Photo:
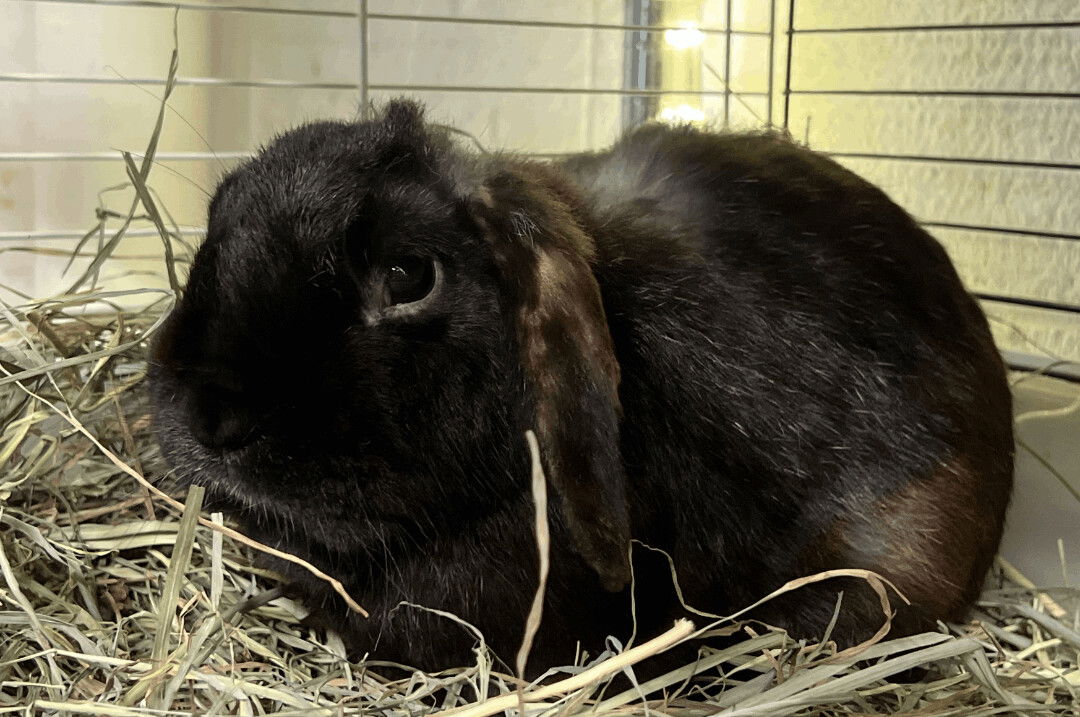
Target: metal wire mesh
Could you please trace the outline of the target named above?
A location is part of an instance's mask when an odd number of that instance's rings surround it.
[[[546,18],[529,19],[454,15],[443,12],[374,12],[366,0],[329,7],[297,2],[287,6],[258,4],[109,0],[17,0],[23,2],[178,9],[192,13],[230,13],[276,15],[286,21],[299,17],[331,18],[354,24],[359,62],[353,82],[273,78],[180,77],[180,86],[356,92],[359,107],[368,107],[374,96],[389,93],[457,93],[476,96],[504,93],[535,95],[614,96],[623,98],[623,128],[655,117],[657,97],[689,94],[686,88],[668,89],[657,85],[654,37],[679,25],[665,25],[656,10],[662,0],[625,0],[624,22],[590,22]],[[397,23],[437,23],[452,32],[457,27],[531,28],[535,29],[616,31],[624,33],[626,45],[623,87],[587,87],[555,84],[483,85],[465,82],[413,83],[380,80],[372,76],[369,49],[374,33],[385,32]],[[691,93],[723,100],[715,123],[729,125],[734,102],[754,97],[766,102],[762,125],[777,126],[800,138],[800,129],[790,126],[799,104],[814,96],[1007,99],[1080,101],[1080,69],[1072,84],[1056,89],[915,89],[889,86],[822,88],[798,86],[799,44],[808,36],[836,38],[860,32],[870,44],[877,38],[901,34],[1039,30],[1073,34],[1080,25],[1074,18],[1033,22],[1005,22],[817,27],[800,22],[798,0],[758,0],[768,6],[768,29],[733,28],[732,1],[725,4],[723,27],[700,27],[704,35],[725,37],[722,66],[715,69],[720,89],[697,88]],[[934,153],[901,153],[882,151],[828,151],[835,159],[920,163],[933,166],[964,165],[990,167],[1003,173],[1026,170],[1078,171],[1080,163],[1031,157],[948,156]],[[1015,223],[962,221],[950,216],[917,217],[928,230],[948,229],[1025,238],[1041,242],[1077,242],[1080,231]],[[733,36],[767,38],[767,88],[763,91],[733,91]],[[152,87],[164,83],[162,78],[0,71],[0,86],[33,83],[52,85],[137,84]],[[1075,316],[1080,313],[1080,304],[1051,297],[979,290],[978,296],[987,302]],[[116,152],[56,151],[43,147],[29,151],[0,151],[0,163],[117,161]],[[158,159],[182,162],[242,158],[250,151],[238,148],[220,152],[161,152]],[[0,240],[76,238],[84,232],[75,229],[61,228],[30,231],[0,231]],[[185,232],[198,233],[198,227],[186,227]],[[420,3],[405,4],[414,10]],[[1080,243],[1069,250],[1080,251]]]

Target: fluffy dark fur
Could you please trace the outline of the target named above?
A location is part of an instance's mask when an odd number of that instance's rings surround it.
[[[284,135],[223,180],[210,207],[209,234],[192,267],[185,295],[155,343],[151,368],[159,441],[180,482],[201,484],[257,538],[307,558],[341,580],[372,618],[351,615],[324,584],[287,564],[274,565],[296,582],[316,616],[341,630],[356,651],[429,669],[468,662],[474,638],[456,623],[398,603],[407,601],[455,613],[480,628],[497,654],[508,661],[518,646],[537,577],[525,430],[537,429],[553,495],[551,576],[532,666],[569,662],[578,641],[595,655],[608,635],[630,634],[630,537],[671,554],[688,604],[719,614],[742,607],[790,579],[831,568],[860,567],[884,573],[913,601],[899,613],[895,630],[909,633],[938,619],[959,618],[976,595],[999,539],[1012,476],[1011,396],[984,318],[939,245],[879,190],[826,158],[769,134],[721,134],[652,125],[634,131],[610,149],[549,166],[501,156],[471,156],[424,122],[416,105],[394,101],[374,122],[308,124]],[[845,611],[834,634],[845,643],[873,634],[883,619],[876,598],[858,581],[835,580],[800,591],[761,609],[756,616],[809,638],[821,634],[843,589]],[[681,614],[664,556],[635,547],[638,635],[655,634]],[[408,311],[387,306],[381,282],[393,257],[419,257],[441,268],[441,287]]]

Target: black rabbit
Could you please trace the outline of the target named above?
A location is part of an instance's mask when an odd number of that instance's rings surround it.
[[[339,579],[372,616],[352,615],[325,584],[282,562],[318,618],[341,631],[355,651],[428,669],[470,662],[474,637],[453,621],[399,603],[406,601],[454,613],[477,626],[500,657],[513,658],[538,576],[525,430],[535,427],[552,492],[552,569],[531,667],[569,663],[579,645],[595,654],[607,635],[630,635],[631,537],[671,555],[687,604],[718,614],[741,608],[790,579],[832,568],[865,567],[891,579],[913,602],[896,616],[894,635],[960,617],[975,597],[998,543],[1013,474],[1010,393],[983,314],[965,291],[942,248],[882,192],[835,163],[773,134],[723,134],[653,125],[634,130],[609,150],[550,164],[465,152],[442,130],[425,124],[417,104],[396,100],[373,121],[308,124],[286,133],[223,180],[210,207],[208,235],[191,268],[186,293],[155,342],[150,366],[159,442],[179,481],[201,484],[256,537],[308,559]],[[767,605],[754,616],[808,638],[821,635],[843,590],[843,611],[833,635],[845,644],[873,634],[883,621],[878,599],[858,580],[820,582]],[[633,549],[638,636],[656,634],[682,613],[663,554]]]

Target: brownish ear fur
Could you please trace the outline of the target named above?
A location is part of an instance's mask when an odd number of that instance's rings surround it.
[[[488,231],[500,271],[516,307],[516,321],[523,366],[534,397],[536,428],[549,479],[561,498],[564,514],[576,547],[611,591],[621,589],[629,580],[628,544],[630,539],[624,473],[619,446],[619,371],[598,286],[588,262],[594,251],[593,242],[575,221],[556,177],[545,166],[525,163],[487,179],[474,204],[473,213]]]

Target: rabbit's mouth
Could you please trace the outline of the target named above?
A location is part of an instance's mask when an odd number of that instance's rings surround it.
[[[259,488],[258,483],[252,479],[244,457],[239,455],[223,455],[219,452],[206,450],[189,437],[173,435],[164,431],[159,431],[159,439],[165,459],[173,469],[162,476],[161,482],[181,488],[196,485],[205,489],[204,507],[211,511],[219,511],[230,514],[251,510],[267,511],[274,506],[267,493]]]
[[[207,500],[220,502],[228,512],[291,513],[310,511],[312,507],[322,509],[324,505],[361,510],[372,501],[374,491],[365,476],[375,476],[379,485],[401,479],[396,473],[388,470],[384,462],[360,456],[333,453],[279,448],[275,438],[261,437],[243,446],[225,450],[207,448],[181,431],[179,436],[160,431],[159,437],[166,460],[174,466],[173,478],[181,485],[199,484],[207,490]]]
[[[203,508],[210,511],[219,511],[237,522],[251,538],[305,557],[326,552],[341,553],[383,544],[416,532],[404,506],[378,499],[371,493],[387,494],[381,486],[366,491],[356,479],[357,473],[380,469],[331,458],[324,462],[289,462],[269,448],[255,445],[201,462],[199,470],[174,476],[182,483],[201,485],[207,490]],[[384,474],[378,481],[399,481],[401,476]]]

